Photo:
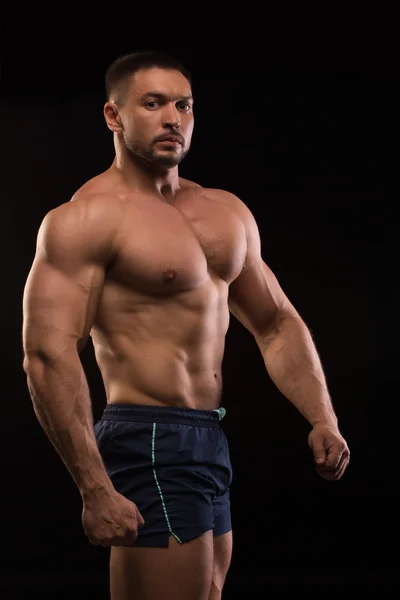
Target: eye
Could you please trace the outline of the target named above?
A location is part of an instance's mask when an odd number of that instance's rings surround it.
[[[151,101],[147,101],[145,105],[148,109],[153,110],[157,108],[158,108],[159,104],[157,101],[153,100]]]
[[[179,110],[183,110],[184,112],[188,112],[191,110],[191,106],[188,102],[184,101],[181,101],[177,103],[177,108],[178,106]]]

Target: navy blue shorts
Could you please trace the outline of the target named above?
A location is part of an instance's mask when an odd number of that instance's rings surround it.
[[[95,425],[94,430],[99,450],[108,474],[116,490],[136,504],[145,521],[144,525],[138,529],[138,538],[132,546],[167,547],[171,535],[180,543],[191,540],[212,529],[215,537],[231,530],[229,489],[232,481],[232,470],[227,439],[219,423],[226,413],[224,408],[209,410],[142,405],[114,404],[105,407],[102,417]]]

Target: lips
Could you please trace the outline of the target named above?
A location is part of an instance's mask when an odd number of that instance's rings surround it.
[[[164,141],[169,142],[182,144],[183,143],[182,139],[176,136],[170,135],[171,136],[166,136],[158,140],[159,141]]]

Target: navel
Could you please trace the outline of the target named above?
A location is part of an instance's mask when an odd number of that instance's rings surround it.
[[[168,270],[164,272],[163,273],[162,278],[163,276],[163,282],[168,283],[172,282],[177,276],[177,271],[175,270]]]

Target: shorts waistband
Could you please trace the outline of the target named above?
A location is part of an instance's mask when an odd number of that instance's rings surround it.
[[[149,405],[125,404],[120,403],[116,404],[107,405],[104,409],[101,419],[109,420],[135,421],[184,424],[192,425],[219,426],[219,422],[226,416],[226,409],[221,407],[217,409],[209,410],[201,410],[189,408],[177,407],[170,407]]]

